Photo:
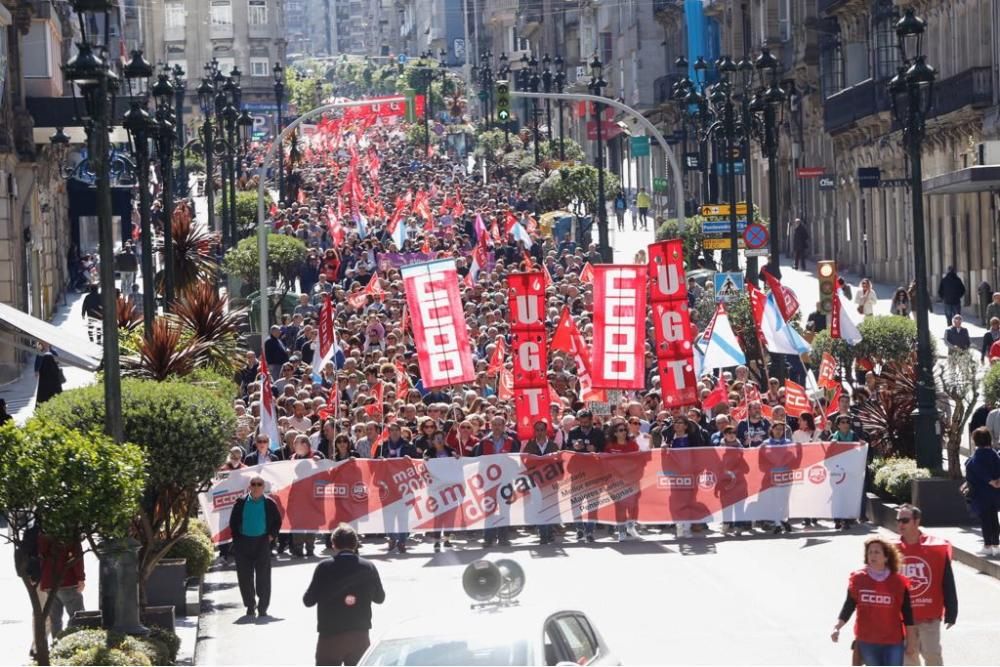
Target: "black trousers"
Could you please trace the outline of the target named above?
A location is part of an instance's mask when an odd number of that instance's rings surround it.
[[[1000,542],[1000,520],[998,520],[998,511],[1000,508],[995,505],[981,512],[980,516],[981,520],[982,535],[984,546],[997,546]]]
[[[253,610],[266,611],[269,605],[271,590],[271,563],[270,540],[268,535],[257,537],[241,537],[234,543],[234,553],[239,587],[245,608]]]

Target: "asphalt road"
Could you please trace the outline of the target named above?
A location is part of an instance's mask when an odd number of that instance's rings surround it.
[[[844,596],[848,573],[860,566],[865,529],[849,534],[828,531],[798,532],[788,537],[757,536],[739,538],[698,537],[680,542],[654,532],[643,539],[620,544],[605,537],[593,545],[577,545],[572,535],[567,542],[538,548],[533,537],[517,539],[513,548],[491,552],[490,557],[511,557],[522,563],[528,581],[521,599],[524,604],[582,610],[589,614],[613,650],[628,664],[850,664],[849,633],[835,646],[828,637]],[[274,569],[274,590],[270,611],[274,618],[250,626],[237,622],[243,613],[233,568],[213,571],[206,582],[206,603],[213,611],[204,617],[196,656],[197,664],[313,664],[315,612],[302,606],[301,597],[311,577],[315,562],[281,559]],[[429,543],[417,546],[405,555],[386,556],[383,545],[366,544],[361,553],[377,562],[387,593],[386,603],[375,610],[373,635],[403,618],[426,618],[429,627],[446,624],[457,614],[471,613],[460,583],[463,567],[486,552],[470,546],[435,555]],[[995,643],[987,638],[1000,636],[1000,582],[956,563],[955,568],[961,611],[957,626],[943,634],[944,653],[947,664],[997,664]]]

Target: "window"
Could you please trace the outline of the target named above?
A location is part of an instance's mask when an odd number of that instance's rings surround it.
[[[792,29],[791,31],[792,21],[790,0],[778,0],[778,28],[781,41],[786,42],[791,39]]]
[[[232,25],[232,9],[230,0],[212,0],[210,12],[210,20],[212,25]]]
[[[875,41],[876,77],[880,79],[893,77],[900,62],[895,31],[895,24],[898,19],[897,11],[890,3],[880,2],[875,14]]]
[[[233,57],[229,57],[221,58],[217,57],[219,71],[228,76],[235,66],[235,60]]]
[[[267,25],[268,21],[267,10],[267,0],[249,0],[248,11],[248,23],[252,26],[260,26]]]
[[[251,57],[250,62],[250,73],[251,77],[267,77],[271,76],[270,62],[268,58]]]
[[[25,78],[51,78],[50,35],[46,22],[38,21],[33,21],[28,34],[24,37],[22,45],[22,56],[23,74]]]
[[[0,22],[0,106],[2,106],[5,95],[5,89],[7,77],[7,33],[6,26]]]
[[[184,29],[186,20],[186,12],[183,3],[177,2],[165,4],[165,28],[177,28]]]
[[[566,647],[570,653],[569,661],[582,665],[588,663],[596,657],[597,651],[597,646],[595,638],[586,621],[575,615],[566,615],[556,619],[555,624],[565,641]]]

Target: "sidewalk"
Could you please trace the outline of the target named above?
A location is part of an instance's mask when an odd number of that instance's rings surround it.
[[[9,413],[14,417],[16,423],[23,424],[34,412],[37,382],[34,373],[33,362],[30,357],[18,379],[0,387],[0,398],[6,399]],[[87,327],[82,315],[82,305],[85,295],[72,292],[67,295],[65,304],[57,310],[50,323],[68,335],[87,341]],[[64,391],[93,384],[95,373],[65,364],[60,364],[67,380],[63,387]]]

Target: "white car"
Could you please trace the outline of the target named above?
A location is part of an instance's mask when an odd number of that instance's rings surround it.
[[[525,665],[621,665],[620,661],[611,651],[586,614],[573,610],[548,610],[516,605],[489,607],[471,610],[465,608],[430,617],[426,616],[397,624],[378,638],[361,659],[359,665],[459,665],[480,666],[493,665],[516,666]]]

